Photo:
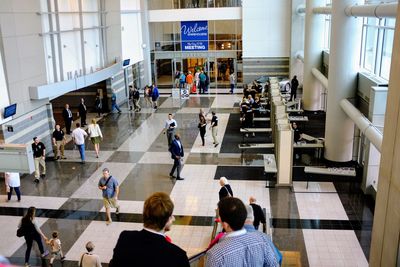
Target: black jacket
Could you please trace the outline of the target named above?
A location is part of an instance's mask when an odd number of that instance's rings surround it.
[[[188,259],[185,251],[173,244],[168,242],[163,236],[144,230],[139,231],[123,231],[120,235],[115,248],[114,249],[113,257],[110,263],[110,267],[124,267],[128,266],[143,267],[190,267]]]
[[[233,196],[233,192],[229,184],[224,185],[226,186],[222,186],[219,192],[219,200],[221,200],[226,197],[228,197],[228,190],[232,198]]]
[[[62,114],[64,121],[69,121],[67,120],[73,121],[73,114],[71,110],[72,109],[68,109],[71,111],[71,116],[72,114],[71,118],[69,118],[69,114],[67,110],[67,109],[64,108]]]

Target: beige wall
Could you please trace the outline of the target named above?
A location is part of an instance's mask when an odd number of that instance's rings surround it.
[[[399,242],[400,226],[400,210],[399,206],[400,200],[400,107],[400,76],[398,75],[400,72],[400,5],[397,14],[391,70],[387,103],[382,151],[377,198],[376,202],[373,227],[370,257],[370,266],[396,266]]]

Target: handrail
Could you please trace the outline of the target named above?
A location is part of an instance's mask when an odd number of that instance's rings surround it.
[[[189,258],[189,262],[190,264],[195,262],[205,256],[206,253],[208,249],[207,248],[202,251],[194,255]],[[210,241],[214,240],[218,227],[218,223],[215,219],[214,221],[213,228],[211,235],[211,237]],[[216,217],[214,218],[218,218],[218,212],[216,209]]]
[[[205,256],[205,255],[207,251],[207,249],[204,250],[196,254],[189,258],[189,262],[190,264],[196,261],[204,256]]]

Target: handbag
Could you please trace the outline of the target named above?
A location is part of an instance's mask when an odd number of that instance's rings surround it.
[[[23,226],[21,223],[21,227],[17,229],[16,235],[17,237],[21,237],[25,236],[25,231]]]

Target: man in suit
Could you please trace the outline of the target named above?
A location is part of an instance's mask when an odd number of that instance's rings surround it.
[[[79,116],[81,117],[81,125],[82,127],[86,125],[87,125],[86,120],[87,111],[87,107],[86,106],[83,98],[81,98],[81,102],[78,108],[79,112]]]
[[[123,231],[120,235],[113,252],[113,256],[109,266],[116,267],[125,266],[148,267],[156,267],[160,266],[167,267],[190,267],[188,259],[185,251],[170,242],[170,240],[165,234],[170,228],[175,219],[173,214],[174,205],[168,194],[161,192],[156,192],[145,200],[143,211],[143,219],[144,229],[140,231]]]
[[[180,140],[180,136],[179,134],[175,134],[175,138],[172,142],[169,151],[170,149],[171,154],[171,158],[174,159],[174,164],[172,169],[171,170],[170,174],[170,178],[176,178],[176,180],[184,180],[184,178],[180,177],[181,165],[181,160],[184,155],[184,152],[182,144]],[[175,171],[175,168],[177,171],[177,175],[176,177],[173,175]]]
[[[65,107],[62,113],[63,118],[65,123],[66,130],[66,134],[71,134],[71,126],[73,121],[73,117],[72,112],[69,108],[69,104],[65,104]]]

